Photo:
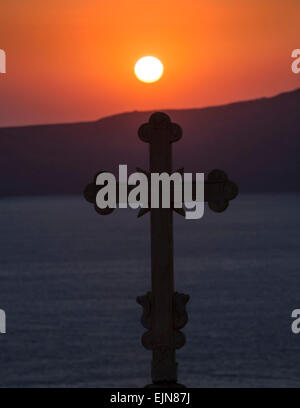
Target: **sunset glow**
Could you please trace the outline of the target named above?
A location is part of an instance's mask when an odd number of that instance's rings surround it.
[[[230,0],[226,1],[214,0],[195,1],[153,0],[150,7],[140,0],[115,1],[83,0],[19,1],[1,0],[0,27],[0,49],[6,50],[7,74],[0,76],[0,126],[94,120],[105,116],[133,110],[151,110],[197,108],[272,95],[300,87],[299,76],[291,71],[291,51],[299,47],[299,26],[300,2],[296,0]],[[145,56],[158,56],[165,68],[164,75],[158,83],[148,86],[138,80],[134,72],[135,63]]]

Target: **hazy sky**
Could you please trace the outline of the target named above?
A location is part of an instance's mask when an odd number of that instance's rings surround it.
[[[300,87],[300,76],[291,72],[291,51],[300,47],[300,0],[294,0],[116,0],[0,0],[0,49],[5,49],[7,56],[7,75],[0,75],[0,126],[7,125],[92,120],[114,113],[133,110],[199,107],[270,95]],[[136,60],[145,55],[153,55],[159,57],[165,65],[165,73],[161,81],[151,85],[137,81],[133,71]]]

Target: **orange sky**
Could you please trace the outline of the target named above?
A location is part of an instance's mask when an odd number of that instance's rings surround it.
[[[300,47],[300,0],[114,0],[1,0],[0,11],[0,49],[5,49],[7,56],[7,75],[0,75],[0,126],[42,123],[93,120],[110,114],[133,110],[199,107],[270,95],[300,87],[300,76],[291,72],[291,51]],[[137,59],[145,55],[154,55],[161,59],[165,66],[165,75],[159,82],[150,85],[139,82],[134,75],[134,65]]]

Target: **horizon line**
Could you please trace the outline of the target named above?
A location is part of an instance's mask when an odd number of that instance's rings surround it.
[[[136,113],[139,114],[143,114],[157,112],[163,112],[194,111],[201,110],[212,109],[231,106],[238,104],[249,103],[258,101],[275,99],[284,95],[300,92],[300,87],[290,90],[277,93],[271,96],[263,96],[251,99],[240,100],[231,102],[223,103],[215,105],[210,105],[201,107],[181,108],[168,108],[149,110],[138,110],[126,111],[104,116],[94,120],[86,120],[75,122],[64,122],[42,123],[38,124],[18,125],[0,126],[0,129],[23,128],[36,127],[53,126],[76,125],[93,123],[97,123],[102,121],[120,116],[129,115]]]

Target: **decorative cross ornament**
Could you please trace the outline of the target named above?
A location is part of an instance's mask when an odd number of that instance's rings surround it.
[[[181,348],[185,343],[185,335],[180,331],[188,321],[186,306],[190,296],[174,292],[173,251],[173,210],[182,215],[186,214],[183,209],[171,208],[158,208],[142,208],[139,212],[140,217],[149,211],[151,220],[151,274],[152,290],[145,295],[137,298],[137,302],[143,307],[143,315],[141,321],[147,331],[142,337],[142,343],[146,349],[152,350],[152,366],[151,371],[153,386],[180,387],[177,383],[177,364],[175,354],[177,349]],[[158,112],[152,115],[148,123],[141,126],[138,132],[139,138],[150,145],[150,173],[172,173],[172,143],[179,141],[182,136],[182,129],[176,124],[172,123],[170,119],[166,114]],[[204,200],[214,212],[224,212],[228,206],[229,202],[238,196],[238,188],[236,184],[230,181],[225,173],[219,170],[214,170],[209,174],[204,186]],[[87,186],[84,193],[86,200],[94,205],[97,212],[103,215],[111,213],[113,209],[99,209],[96,204],[96,197],[98,192],[103,186],[96,186],[96,176],[93,183]]]

